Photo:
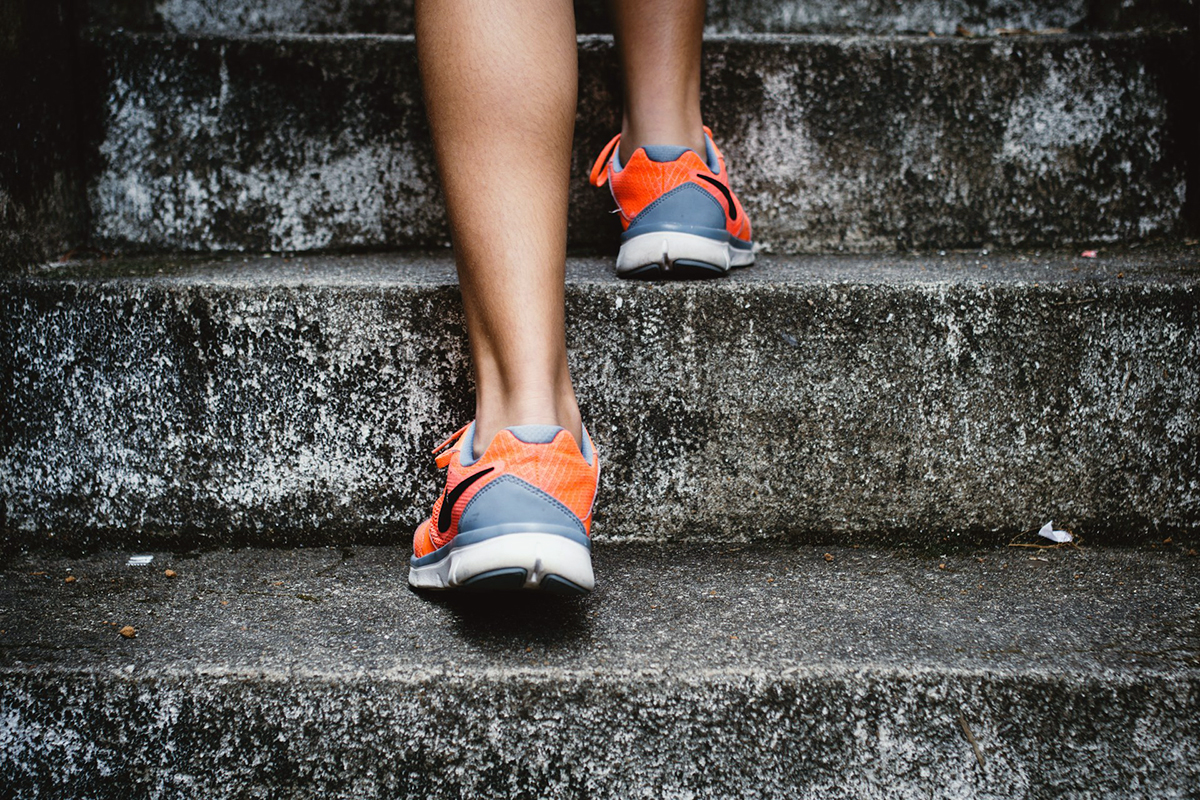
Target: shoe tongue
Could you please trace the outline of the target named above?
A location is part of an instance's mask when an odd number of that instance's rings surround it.
[[[530,444],[539,443],[543,444],[552,442],[559,431],[564,430],[560,426],[539,424],[523,425],[511,426],[507,428],[518,440]]]
[[[647,145],[642,147],[643,150],[650,161],[658,163],[669,163],[677,160],[692,149],[686,147],[669,145]]]

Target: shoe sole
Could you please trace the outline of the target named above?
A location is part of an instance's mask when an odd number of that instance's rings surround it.
[[[730,242],[679,231],[657,231],[631,237],[622,243],[617,259],[616,271],[619,276],[634,278],[671,278],[688,279],[717,277],[728,273],[730,269],[754,264],[755,256],[752,247],[738,247]]]
[[[586,594],[594,588],[595,582],[589,547],[561,535],[533,531],[507,533],[462,546],[447,545],[447,556],[432,563],[421,565],[410,564],[409,582],[414,588],[440,590],[508,591],[513,590],[538,590],[560,594]]]

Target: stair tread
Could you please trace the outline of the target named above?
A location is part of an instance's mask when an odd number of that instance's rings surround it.
[[[858,284],[907,286],[937,283],[978,283],[1001,284],[1038,283],[1086,284],[1104,280],[1161,283],[1194,283],[1200,276],[1200,246],[1176,245],[1103,250],[1094,258],[1082,258],[1079,250],[1039,251],[961,251],[944,253],[775,255],[760,252],[756,265],[732,271],[725,279],[681,282],[641,282],[616,278],[612,257],[576,255],[566,259],[566,281],[572,285],[610,285],[650,291],[735,289],[743,284],[814,285]],[[452,255],[447,251],[414,251],[344,254],[113,257],[37,265],[24,273],[0,277],[0,282],[77,282],[90,284],[121,280],[178,285],[247,286],[336,286],[425,287],[457,284]]]
[[[76,558],[27,555],[11,558],[0,573],[0,671],[118,672],[143,678],[174,673],[411,681],[439,674],[497,676],[516,674],[588,681],[591,676],[648,673],[698,680],[734,673],[785,681],[789,676],[842,675],[864,670],[906,675],[927,672],[1038,676],[1052,682],[1200,679],[1200,636],[1193,622],[1200,603],[1200,561],[1176,544],[1150,548],[989,549],[938,554],[936,550],[770,547],[601,545],[595,548],[598,590],[588,598],[553,600],[541,596],[421,595],[407,589],[407,547],[218,550],[184,554],[158,552],[150,566],[126,566],[127,552],[101,552]],[[127,624],[137,629],[136,639],[124,639],[117,631]]]
[[[594,531],[600,540],[751,540],[783,535],[816,544],[847,534],[885,543],[945,535],[973,543],[1000,544],[1047,513],[1107,544],[1197,530],[1197,326],[1200,247],[1178,247],[1080,257],[1078,253],[769,257],[725,280],[650,284],[616,279],[608,258],[570,258],[566,295],[568,351],[580,404],[606,464]],[[415,525],[441,488],[428,449],[472,416],[470,371],[461,304],[448,251],[433,254],[125,260],[57,266],[0,282],[0,369],[14,388],[0,472],[11,542],[40,547],[212,544],[380,544]]]

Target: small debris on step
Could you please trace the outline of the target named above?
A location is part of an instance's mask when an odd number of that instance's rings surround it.
[[[1058,530],[1054,529],[1052,520],[1044,525],[1038,532],[1039,536],[1061,544],[1072,541],[1072,534],[1067,531]]]
[[[960,724],[966,738],[970,744],[974,752],[976,758],[981,768],[985,767],[985,760],[982,751],[978,744],[969,727],[964,715],[960,714],[959,717]]]
[[[137,630],[132,626],[126,625],[119,630],[119,634],[123,637],[129,639],[135,638],[137,634]]]
[[[967,38],[972,38],[976,35],[962,24],[960,23],[956,26],[955,33],[956,36]]]
[[[164,569],[164,576],[168,578],[173,578],[177,577],[177,573],[172,569]]]
[[[70,584],[76,582],[76,577],[72,575],[69,575],[64,578],[64,583]]]
[[[140,555],[131,555],[128,559],[127,566],[145,566],[150,564],[155,556],[147,554],[142,554]]]
[[[834,556],[830,553],[826,552],[823,557],[826,562],[834,562]]]
[[[1095,250],[1086,250],[1081,253],[1081,257],[1086,258],[1097,258],[1099,252]]]
[[[1064,28],[1047,28],[1035,30],[1023,27],[1015,27],[1011,28],[1000,28],[996,30],[997,34],[1003,36],[1026,35],[1061,35],[1069,32]]]

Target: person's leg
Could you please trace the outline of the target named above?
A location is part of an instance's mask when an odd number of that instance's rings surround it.
[[[591,591],[595,581],[590,556],[590,526],[600,463],[582,426],[568,371],[564,326],[564,279],[569,175],[577,80],[576,45],[572,0],[419,0],[416,9],[417,42],[427,106],[452,235],[477,385],[476,420],[438,448],[437,465],[446,470],[446,483],[429,516],[414,532],[409,584],[426,589],[522,589],[576,593]]]
[[[610,0],[615,37],[623,73],[624,102],[620,157],[626,163],[638,147],[644,145],[675,145],[687,147],[701,154],[706,153],[700,107],[701,50],[706,0]]]
[[[598,156],[589,178],[596,187],[608,185],[616,203],[624,232],[616,262],[617,275],[650,279],[667,277],[696,278],[719,276],[733,268],[750,265],[755,259],[750,222],[731,188],[721,153],[705,134],[700,111],[701,55],[705,8],[704,0],[610,0],[624,83],[622,132]]]
[[[477,385],[475,452],[481,454],[498,431],[511,425],[552,424],[567,428],[581,442],[581,422],[567,366],[564,327],[564,276],[570,160],[575,115],[577,59],[572,0],[419,0],[416,5],[417,42],[425,96],[452,234]]]

